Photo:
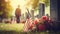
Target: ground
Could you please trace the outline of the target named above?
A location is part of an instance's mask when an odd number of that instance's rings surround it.
[[[1,23],[0,24],[0,34],[58,34],[60,33],[50,32],[29,32],[25,33],[27,32],[22,32],[24,25],[25,24],[20,23],[18,24],[16,23],[14,24],[15,23],[11,24],[7,23],[9,24]]]
[[[21,23],[19,24],[14,23],[16,24],[8,24],[0,23],[0,30],[5,31],[3,30],[8,31],[21,31],[23,28],[24,24]]]

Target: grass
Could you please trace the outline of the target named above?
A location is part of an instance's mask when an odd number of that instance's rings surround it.
[[[0,34],[60,34],[60,32],[54,33],[56,32],[22,32],[24,26],[25,25],[21,23],[19,24],[14,23],[16,24],[10,24],[0,23]]]
[[[22,31],[24,24],[19,23],[21,24],[8,24],[0,23],[0,30],[5,31]]]

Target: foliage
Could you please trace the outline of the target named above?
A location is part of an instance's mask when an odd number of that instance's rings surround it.
[[[0,3],[0,16],[4,18],[8,18],[11,17],[12,9],[11,4],[10,6],[10,1],[6,2],[5,0],[1,0]]]
[[[39,2],[39,0],[33,0],[31,4],[34,9],[36,8]]]
[[[35,9],[38,5],[39,3],[44,2],[46,6],[46,7],[50,5],[49,4],[50,0],[29,0],[31,1],[27,3],[27,5],[31,5],[33,9],[34,8]]]
[[[46,7],[49,6],[50,0],[38,0],[45,3]]]

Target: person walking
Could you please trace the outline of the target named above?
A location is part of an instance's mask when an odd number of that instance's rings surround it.
[[[15,14],[17,23],[20,23],[21,11],[20,6],[19,4],[17,9],[16,7]]]

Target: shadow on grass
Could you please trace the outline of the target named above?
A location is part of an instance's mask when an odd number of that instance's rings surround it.
[[[14,31],[0,31],[0,34],[60,34],[60,32],[26,32]]]
[[[0,34],[28,34],[26,32],[14,31],[0,31]]]

